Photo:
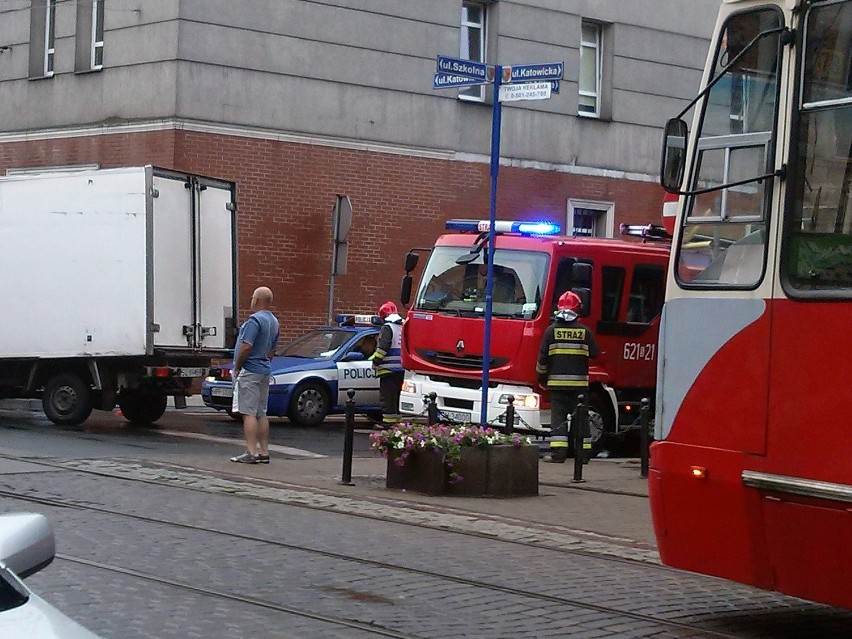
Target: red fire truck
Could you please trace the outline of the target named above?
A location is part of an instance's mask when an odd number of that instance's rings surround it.
[[[559,230],[551,224],[497,221],[495,229],[490,357],[487,421],[493,425],[505,424],[508,396],[514,396],[515,428],[545,435],[549,433],[550,413],[547,392],[536,383],[535,365],[541,338],[552,318],[560,294],[573,289],[584,301],[581,320],[593,330],[603,354],[590,365],[590,396],[593,450],[600,447],[603,433],[613,433],[634,422],[635,402],[654,393],[659,317],[663,302],[665,275],[670,249],[666,246],[622,240],[548,235]],[[406,373],[400,404],[401,414],[422,414],[426,408],[424,398],[435,392],[438,409],[445,419],[461,422],[479,421],[481,412],[487,248],[483,251],[489,221],[450,220],[430,253],[403,328],[402,358]],[[417,252],[407,255],[402,301],[408,305]]]
[[[849,414],[852,308],[852,0],[725,0],[721,6],[700,93],[687,108],[696,105],[692,128],[678,116],[666,125],[661,182],[680,197],[661,331],[654,443],[651,450],[650,501],[661,560],[666,564],[852,609],[852,440]]]

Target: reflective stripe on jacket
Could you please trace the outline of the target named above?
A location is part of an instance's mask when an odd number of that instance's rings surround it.
[[[599,350],[592,333],[587,327],[575,320],[569,321],[557,318],[556,322],[550,325],[542,338],[536,368],[536,372],[542,384],[552,390],[584,388],[588,386],[588,359],[599,356]]]
[[[386,322],[381,328],[378,340],[377,348],[372,360],[372,366],[376,371],[376,375],[379,376],[393,372],[402,372],[403,370],[401,359],[401,333],[402,327],[401,323],[393,322]]]

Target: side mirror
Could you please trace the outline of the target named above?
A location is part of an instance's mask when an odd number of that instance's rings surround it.
[[[410,273],[417,266],[419,259],[419,255],[416,253],[411,251],[406,254],[405,261],[404,269],[406,273]]]
[[[408,306],[411,297],[412,287],[412,277],[407,274],[403,277],[402,281],[400,293],[400,300],[404,306]]]
[[[579,317],[584,317],[589,316],[591,304],[591,291],[589,288],[581,287],[576,287],[571,290],[576,294],[577,294],[581,301],[581,306],[578,313]]]
[[[688,129],[686,123],[681,118],[672,118],[666,123],[663,141],[660,181],[663,188],[670,193],[679,193],[681,188],[685,170],[686,152],[688,137]]]
[[[53,560],[55,553],[55,542],[52,527],[45,515],[34,513],[13,513],[0,515],[0,561],[21,579],[37,572],[46,566]]]
[[[358,351],[349,351],[342,359],[342,361],[347,362],[364,361],[366,358],[362,352]]]

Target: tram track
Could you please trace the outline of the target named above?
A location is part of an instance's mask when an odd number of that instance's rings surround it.
[[[472,521],[470,512],[454,508],[382,498],[343,496],[325,489],[262,478],[247,482],[245,475],[162,462],[142,464],[128,460],[119,463],[109,460],[75,460],[59,462],[40,458],[29,458],[26,462],[56,470],[137,481],[152,485],[178,487],[193,491],[231,494],[268,502],[374,520],[454,532],[462,535],[547,549],[572,555],[602,557],[615,561],[642,562],[664,571],[672,570],[660,564],[656,549],[629,539],[546,524],[533,524],[503,516],[477,513]],[[484,532],[480,523],[487,523],[488,532]]]
[[[496,596],[509,595],[535,602],[570,607],[603,614],[614,620],[623,619],[627,622],[641,622],[667,629],[693,633],[700,632],[701,636],[723,639],[738,639],[737,635],[704,626],[626,610],[569,597],[559,596],[395,563],[364,558],[333,551],[320,549],[218,529],[129,513],[69,500],[31,495],[22,495],[6,490],[0,490],[0,497],[56,508],[81,510],[116,517],[122,517],[145,523],[222,536],[237,542],[248,541],[268,545],[271,551],[275,549],[306,553],[340,562],[347,562],[378,569],[388,570],[490,592]],[[233,601],[261,608],[370,632],[377,635],[402,639],[417,639],[417,635],[407,634],[372,624],[295,607],[268,600],[191,584],[171,578],[62,553],[56,555],[59,560],[180,589],[216,599]],[[604,561],[620,561],[614,558],[594,557]],[[649,565],[651,569],[670,570]]]

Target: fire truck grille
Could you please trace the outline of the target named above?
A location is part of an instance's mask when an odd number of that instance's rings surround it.
[[[438,365],[448,368],[463,370],[483,370],[483,359],[482,355],[457,355],[451,352],[431,351],[421,351],[419,354],[426,360]],[[496,368],[505,365],[509,360],[505,358],[498,358],[492,357],[491,362],[490,369]]]
[[[428,377],[432,382],[445,383],[452,387],[479,390],[481,390],[482,384],[482,379],[471,379],[429,375]],[[489,388],[495,388],[498,386],[498,382],[489,381]]]

